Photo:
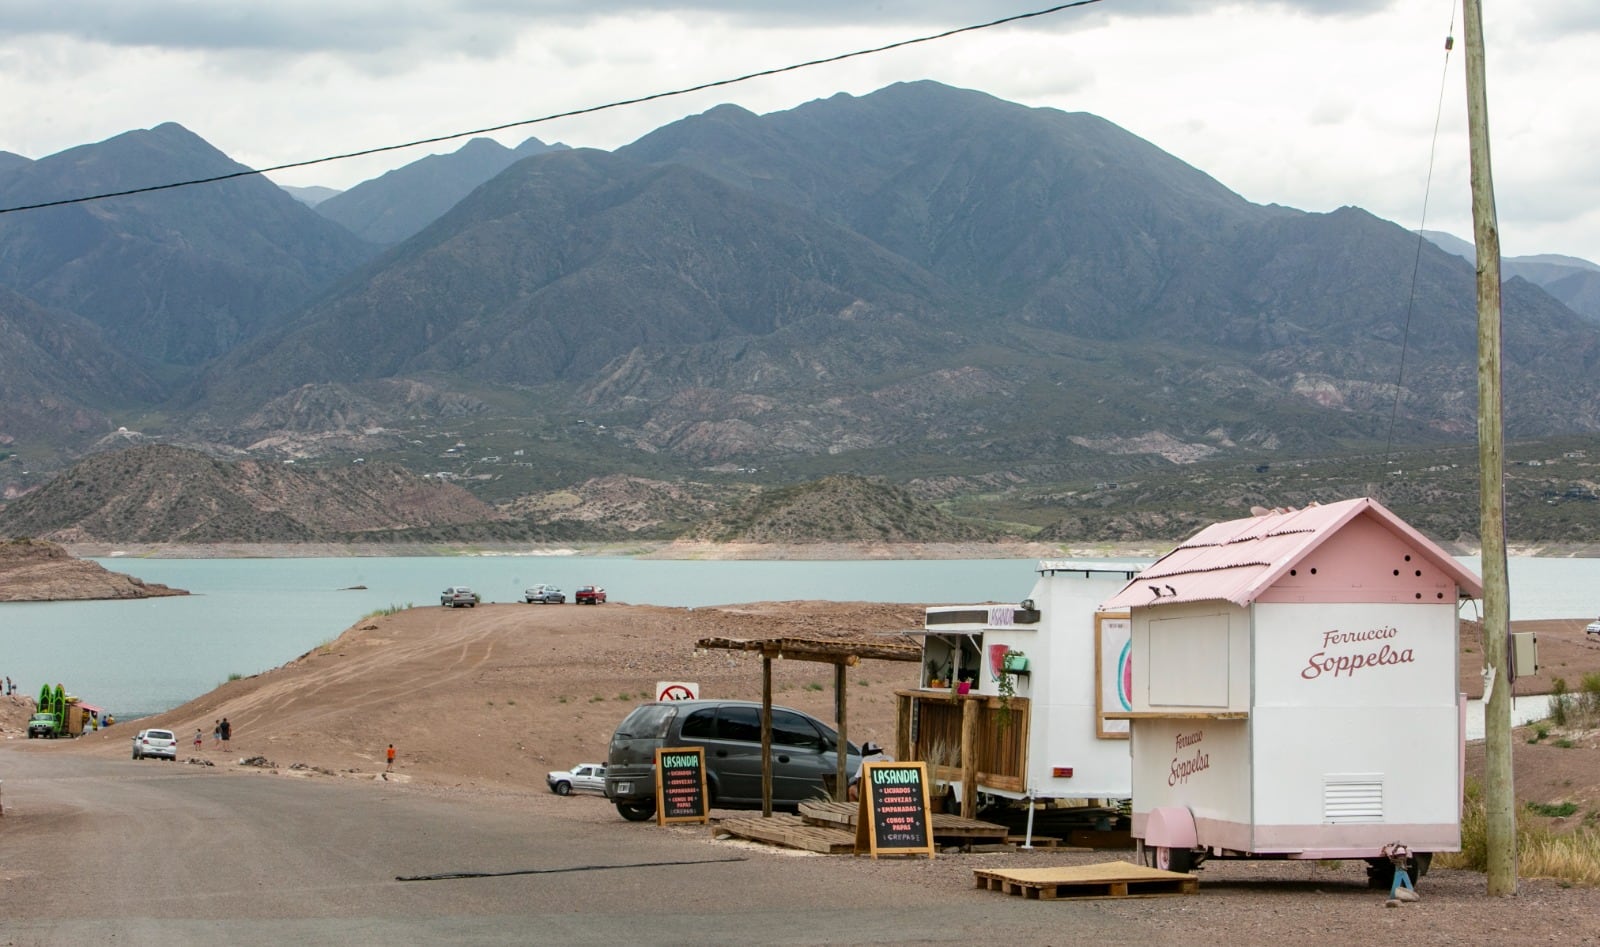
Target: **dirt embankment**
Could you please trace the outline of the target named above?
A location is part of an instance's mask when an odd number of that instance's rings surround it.
[[[0,741],[26,736],[28,722],[34,712],[35,704],[34,698],[20,694],[0,695]]]
[[[604,761],[612,730],[637,704],[653,699],[659,681],[695,681],[705,697],[761,699],[761,657],[750,652],[695,648],[701,638],[864,637],[921,626],[920,606],[870,603],[783,602],[693,609],[611,603],[603,606],[496,604],[467,609],[424,607],[364,620],[334,641],[271,671],[234,681],[170,711],[72,741],[73,751],[122,754],[135,727],[167,727],[182,735],[186,757],[196,728],[204,735],[201,757],[220,763],[258,755],[285,768],[297,763],[340,775],[381,771],[386,745],[396,744],[401,775],[421,783],[472,788],[542,786],[546,772],[584,761]],[[916,681],[917,664],[866,659],[849,671],[849,738],[893,744],[894,690]],[[775,701],[833,721],[833,665],[795,660],[775,660]],[[213,723],[226,715],[233,727],[232,751],[212,750]]]
[[[176,589],[107,570],[97,563],[75,558],[63,546],[40,540],[19,539],[0,543],[0,602],[129,599],[190,594],[186,590]]]

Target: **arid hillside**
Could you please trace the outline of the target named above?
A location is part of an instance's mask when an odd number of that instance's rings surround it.
[[[251,459],[228,461],[192,450],[156,445],[94,455],[33,492],[0,508],[0,536],[45,538],[63,542],[297,542],[334,541],[496,520],[496,512],[459,486],[416,475],[392,464],[358,464],[312,469]]]
[[[47,541],[20,539],[0,543],[0,602],[85,600],[142,598],[188,594],[188,592],[107,570],[96,563],[72,557],[62,546]]]

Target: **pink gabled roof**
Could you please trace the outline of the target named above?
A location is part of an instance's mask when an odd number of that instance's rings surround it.
[[[1186,602],[1227,601],[1244,608],[1252,603],[1313,550],[1358,517],[1369,517],[1411,546],[1473,598],[1482,595],[1480,580],[1443,550],[1374,499],[1358,498],[1296,510],[1276,510],[1248,518],[1212,524],[1144,570],[1100,607],[1108,609]]]

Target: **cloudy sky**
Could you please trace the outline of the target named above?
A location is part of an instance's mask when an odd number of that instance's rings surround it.
[[[175,120],[245,165],[263,167],[529,119],[861,49],[1049,7],[1049,0],[289,0],[72,0],[0,0],[0,149],[35,158],[133,129]],[[1104,0],[985,31],[679,97],[496,133],[508,146],[529,138],[613,149],[663,124],[728,101],[765,113],[837,93],[864,94],[899,80],[932,79],[1032,106],[1091,112],[1111,120],[1214,176],[1251,200],[1322,212],[1353,203],[1410,228],[1422,221],[1436,115],[1440,123],[1425,225],[1470,238],[1461,0]],[[1506,254],[1563,253],[1600,261],[1600,8],[1596,0],[1484,0],[1494,170],[1503,247]],[[455,142],[274,174],[281,184],[347,187]],[[1458,38],[1447,60],[1444,38]]]

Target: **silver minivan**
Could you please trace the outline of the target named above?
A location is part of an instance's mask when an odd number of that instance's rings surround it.
[[[725,700],[658,701],[639,706],[620,723],[611,739],[604,792],[625,819],[642,822],[655,814],[654,750],[665,747],[698,746],[704,748],[710,805],[722,808],[761,808],[761,705],[757,702]],[[772,716],[773,801],[776,806],[791,808],[800,802],[826,795],[826,786],[837,773],[838,733],[820,721],[799,711],[774,706]],[[850,743],[846,755],[847,775],[853,779],[860,767],[862,751]]]

